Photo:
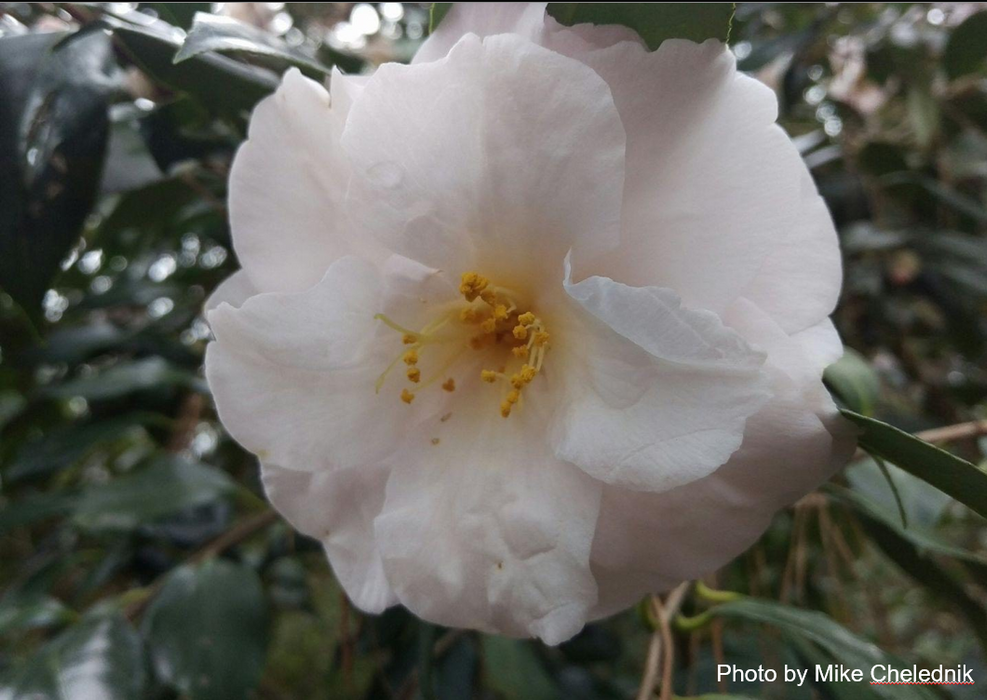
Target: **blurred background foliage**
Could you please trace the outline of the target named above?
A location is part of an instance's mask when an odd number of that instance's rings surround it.
[[[984,697],[978,686],[931,689],[819,683],[716,682],[715,664],[791,666],[966,663],[987,683],[987,533],[982,518],[921,480],[872,458],[860,457],[828,486],[784,511],[756,547],[681,597],[681,617],[663,615],[652,602],[588,628],[560,648],[424,625],[400,608],[368,617],[349,606],[317,543],[291,531],[263,500],[256,461],[225,435],[215,416],[200,367],[209,332],[200,309],[210,291],[237,267],[230,248],[225,189],[231,157],[245,134],[247,114],[291,65],[320,80],[329,65],[357,73],[385,61],[408,61],[429,28],[427,3],[0,3],[0,698],[175,698],[632,698],[649,671],[648,651],[664,631],[673,640],[670,673],[659,674],[678,697],[716,693],[769,698]],[[741,67],[778,91],[782,124],[794,139],[835,215],[845,256],[846,286],[835,319],[849,350],[826,378],[846,406],[913,432],[958,425],[924,435],[981,466],[987,449],[982,420],[987,418],[987,7],[984,3],[738,4],[729,41]]]

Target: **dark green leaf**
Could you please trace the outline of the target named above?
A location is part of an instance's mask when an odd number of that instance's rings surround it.
[[[25,442],[11,460],[4,473],[5,478],[11,482],[42,476],[58,471],[74,464],[100,446],[130,436],[134,428],[161,418],[141,413],[136,413],[81,425],[70,425],[60,426],[29,442]]]
[[[111,25],[124,53],[153,79],[164,87],[179,93],[191,95],[202,104],[217,114],[238,115],[250,110],[261,99],[275,90],[278,83],[276,76],[266,70],[242,64],[225,57],[213,54],[203,54],[178,64],[173,63],[174,56],[181,47],[181,40],[155,29],[115,22]]]
[[[454,3],[433,3],[430,8],[429,17],[429,32],[431,33],[435,31],[435,30],[451,8]]]
[[[21,496],[17,501],[4,505],[0,510],[0,534],[19,527],[23,527],[39,521],[61,516],[70,512],[75,500],[75,495],[60,492],[48,492],[29,497]]]
[[[560,697],[560,691],[537,656],[531,643],[527,641],[485,634],[482,638],[482,652],[487,679],[487,684],[505,700],[554,700]]]
[[[652,50],[656,50],[665,39],[686,39],[698,42],[713,38],[725,43],[728,39],[735,7],[733,3],[548,3],[548,13],[562,24],[568,26],[586,23],[601,25],[622,25],[635,30]]]
[[[223,560],[211,560],[197,567],[186,566],[175,570],[168,577],[163,588],[146,612],[143,627],[155,669],[161,678],[195,700],[239,700],[250,695],[259,678],[265,660],[267,641],[267,615],[265,598],[258,575],[251,568]]]
[[[871,414],[879,398],[881,387],[878,375],[866,360],[858,352],[846,347],[843,357],[825,370],[824,379],[827,385],[849,408],[865,415]]]
[[[962,22],[952,33],[946,46],[942,59],[944,67],[948,76],[953,79],[975,72],[982,67],[987,56],[987,11],[982,11],[972,15]]]
[[[954,499],[921,479],[881,460],[887,473],[885,477],[878,462],[872,459],[864,459],[855,463],[843,472],[855,492],[861,494],[883,512],[901,522],[900,511],[905,511],[905,528],[926,532],[932,532]]]
[[[151,464],[135,473],[113,479],[107,483],[85,488],[75,506],[73,518],[80,526],[93,529],[131,529],[140,523],[152,521],[168,514],[214,501],[233,491],[236,486],[224,472],[205,464],[190,462],[173,455],[157,457]]]
[[[46,645],[6,682],[0,682],[0,699],[41,698],[48,700],[74,700],[94,698],[101,700],[142,700],[146,679],[141,639],[121,616],[103,617],[92,616],[70,628]]]
[[[860,447],[924,480],[987,518],[987,474],[969,462],[890,425],[848,410],[842,410],[843,415],[858,425],[863,431],[859,438]]]
[[[84,31],[57,43],[62,34],[37,34],[0,38],[0,169],[4,173],[0,186],[0,285],[34,317],[61,261],[77,240],[97,194],[109,131],[108,100],[115,83],[113,58],[108,37],[100,31]]]
[[[330,69],[267,32],[229,17],[199,13],[196,17],[192,28],[174,59],[177,64],[208,52],[242,54],[262,61],[279,72],[294,65],[315,79],[322,79],[328,74]]]
[[[712,616],[767,624],[782,631],[787,635],[815,644],[834,658],[836,662],[848,668],[863,670],[865,679],[869,679],[872,668],[879,664],[900,668],[906,667],[901,661],[887,654],[874,644],[854,634],[823,613],[795,608],[771,601],[747,598],[718,605],[709,611]],[[896,700],[928,700],[935,697],[929,690],[918,686],[872,686],[880,697]]]
[[[965,591],[961,582],[939,565],[933,554],[954,549],[937,542],[934,538],[905,529],[878,514],[856,495],[851,496],[844,489],[842,497],[857,506],[858,513],[862,515],[862,525],[870,540],[906,573],[922,585],[925,589],[945,603],[954,607],[960,616],[973,628],[983,647],[987,650],[987,611]],[[972,554],[963,553],[962,558],[975,560],[980,571],[984,571],[987,563]]]
[[[178,386],[193,386],[198,387],[199,383],[194,376],[173,366],[160,357],[151,357],[146,359],[123,363],[114,366],[93,376],[87,376],[72,380],[46,389],[42,394],[51,398],[68,398],[80,396],[89,400],[102,400],[114,398],[138,391]]]
[[[893,530],[896,535],[906,540],[920,552],[952,558],[960,562],[980,580],[987,581],[987,558],[970,550],[948,544],[940,539],[931,531],[916,523],[909,527],[902,527],[898,518],[887,506],[875,502],[861,493],[829,484],[826,489],[832,499],[852,509],[867,520],[876,522],[885,527]]]

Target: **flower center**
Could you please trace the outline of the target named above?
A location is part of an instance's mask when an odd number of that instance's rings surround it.
[[[462,274],[459,290],[465,301],[457,303],[418,331],[405,328],[381,313],[374,316],[400,334],[404,348],[377,379],[376,388],[378,392],[393,369],[403,362],[408,383],[402,390],[399,398],[410,405],[418,392],[443,379],[442,389],[451,393],[456,388],[455,380],[447,375],[448,370],[468,351],[484,353],[485,365],[489,357],[489,367],[481,369],[480,378],[484,383],[501,385],[500,412],[506,419],[522,402],[522,392],[541,371],[551,338],[543,321],[529,309],[522,309],[513,293],[508,289],[494,285],[485,277],[475,272]],[[420,363],[424,355],[434,353],[445,358],[436,372],[423,381]]]

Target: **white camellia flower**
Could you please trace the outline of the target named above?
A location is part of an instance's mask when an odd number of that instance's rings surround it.
[[[828,212],[795,148],[776,123],[777,101],[771,90],[736,71],[735,61],[722,43],[669,40],[650,53],[635,33],[621,27],[561,27],[537,4],[455,6],[410,65],[386,64],[368,78],[332,74],[331,92],[294,71],[257,107],[230,176],[230,208],[235,250],[242,266],[210,299],[208,317],[216,338],[207,350],[206,369],[222,422],[242,445],[260,457],[267,495],[297,529],[323,542],[335,573],[356,605],[373,613],[399,603],[431,622],[559,643],[595,619],[723,565],[755,541],[776,511],[824,481],[848,458],[854,442],[819,380],[824,367],[841,355],[841,343],[829,319],[842,281],[838,243]]]

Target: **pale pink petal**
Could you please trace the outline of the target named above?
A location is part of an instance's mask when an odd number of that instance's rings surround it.
[[[439,26],[420,47],[414,56],[413,63],[431,62],[445,57],[456,43],[466,34],[475,34],[482,38],[493,35],[508,33],[520,35],[534,42],[541,35],[546,3],[465,2],[453,4]]]
[[[721,312],[750,285],[770,253],[784,243],[802,215],[804,164],[785,133],[775,123],[778,102],[770,89],[736,71],[734,58],[721,43],[711,40],[700,45],[684,40],[667,40],[653,53],[630,41],[577,56],[607,80],[628,136],[621,247],[598,262],[592,272],[637,286],[652,285],[674,289],[688,306]]]
[[[240,307],[246,299],[259,293],[250,278],[243,270],[239,270],[227,278],[215,288],[204,304],[204,311],[208,312],[216,308],[221,304],[226,303],[236,308]]]
[[[589,568],[588,557],[599,505],[600,483],[553,457],[544,437],[544,416],[535,397],[507,421],[498,415],[496,394],[483,403],[471,394],[471,402],[459,405],[445,421],[437,420],[422,427],[417,439],[408,440],[394,461],[384,510],[375,523],[386,574],[399,600],[417,615],[440,624],[516,636],[538,636],[551,645],[568,639],[580,629],[596,599],[596,589]],[[480,395],[487,387],[471,386],[463,389]]]
[[[257,105],[250,122],[248,137],[236,154],[231,170],[229,202],[234,248],[241,265],[259,291],[300,291],[318,283],[331,263],[343,255],[352,254],[379,257],[365,237],[359,236],[347,219],[342,204],[350,171],[338,141],[349,108],[360,88],[344,75],[333,75],[334,90],[340,94],[339,104],[330,104],[329,92],[294,69],[288,71],[278,91]]]
[[[352,161],[354,174],[348,199],[351,214],[391,249],[431,266],[457,275],[475,267],[500,284],[556,284],[556,269],[571,246],[583,257],[617,244],[624,150],[624,132],[605,83],[589,68],[510,34],[481,39],[465,36],[443,60],[410,66],[381,65],[350,112],[342,142]]]
[[[855,430],[839,416],[821,383],[815,359],[799,350],[801,346],[750,301],[741,299],[734,303],[725,320],[734,329],[767,351],[773,399],[745,425],[743,444],[724,466],[702,479],[660,494],[633,493],[612,487],[605,488],[593,553],[593,570],[600,587],[600,599],[593,616],[604,616],[636,602],[647,593],[664,591],[678,583],[711,573],[748,548],[766,529],[774,513],[820,485],[847,462],[855,447]]]
[[[773,318],[786,333],[793,334],[825,321],[836,305],[842,283],[842,268],[838,238],[827,207],[807,170],[802,171],[801,199],[794,225],[789,229],[787,237],[769,254],[757,274],[743,294]]]
[[[319,284],[301,293],[268,293],[251,297],[238,310],[224,303],[207,316],[217,340],[206,348],[206,374],[223,424],[242,446],[269,462],[296,470],[309,471],[347,467],[368,463],[386,456],[409,421],[409,409],[390,392],[374,393],[375,381],[401,348],[373,316],[384,307],[384,279],[372,265],[348,256],[334,263]]]
[[[365,612],[378,613],[397,602],[385,576],[374,533],[373,522],[383,506],[388,470],[372,464],[356,466],[346,470],[295,471],[264,463],[262,467],[262,477],[267,496],[280,513],[299,531],[322,542],[330,561],[333,571],[354,604]]]
[[[686,309],[672,291],[653,287],[635,288],[594,276],[576,284],[566,283],[567,292],[591,318],[583,319],[577,333],[570,327],[552,350],[565,348],[565,403],[553,429],[557,455],[604,482],[635,490],[664,491],[700,478],[722,465],[741,444],[746,420],[762,406],[768,397],[760,368],[765,358],[711,312]]]

